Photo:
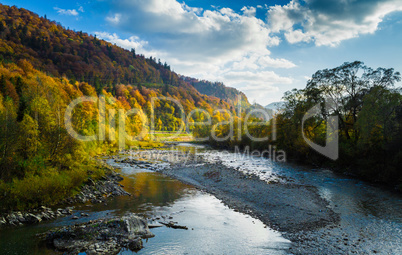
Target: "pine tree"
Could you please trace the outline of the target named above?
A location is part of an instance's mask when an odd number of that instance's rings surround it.
[[[134,47],[133,49],[132,47],[131,51],[133,58],[136,58],[136,55]]]

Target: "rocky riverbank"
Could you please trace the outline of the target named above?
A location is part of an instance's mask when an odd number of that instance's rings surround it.
[[[326,169],[305,169],[286,164],[282,165],[247,156],[235,157],[227,152],[203,150],[188,150],[184,145],[175,150],[151,151],[144,153],[130,153],[132,157],[123,161],[127,164],[140,167],[151,162],[161,162],[149,168],[181,181],[194,186],[213,195],[234,210],[247,214],[259,219],[266,225],[281,232],[282,236],[291,241],[288,254],[402,254],[400,230],[401,208],[402,204],[399,197],[355,180],[338,176]]]
[[[349,243],[347,236],[333,236],[333,229],[340,229],[340,217],[329,204],[327,200],[320,196],[318,189],[314,186],[299,184],[288,180],[284,177],[278,176],[269,180],[263,180],[255,175],[227,166],[218,160],[211,160],[202,155],[195,155],[179,151],[161,151],[123,160],[127,164],[140,166],[159,159],[164,162],[170,164],[163,167],[153,167],[154,170],[210,193],[234,210],[250,215],[260,220],[269,227],[281,232],[284,237],[292,241],[292,246],[288,251],[293,254],[319,254],[327,251],[333,254],[343,254],[355,251],[356,247]],[[329,235],[328,239],[325,235]]]
[[[133,214],[122,217],[107,219],[103,219],[87,222],[89,223],[77,224],[72,226],[68,226],[49,231],[40,235],[49,247],[66,254],[77,254],[81,252],[84,252],[89,255],[94,254],[117,254],[124,248],[128,249],[132,251],[137,251],[143,248],[142,239],[154,237],[154,235],[150,232],[146,220]]]
[[[11,226],[19,226],[39,223],[40,222],[54,219],[72,214],[74,209],[73,204],[80,203],[85,203],[89,202],[94,203],[104,203],[108,197],[113,197],[125,195],[131,195],[125,191],[120,183],[118,183],[124,179],[118,174],[112,170],[109,174],[105,175],[101,180],[95,181],[89,178],[78,194],[61,202],[57,207],[63,207],[69,204],[69,207],[63,208],[57,208],[53,209],[48,207],[42,206],[39,208],[26,212],[20,212],[20,211],[8,213],[9,214],[0,215],[0,227]],[[84,217],[88,215],[81,215]]]
[[[315,187],[288,183],[268,183],[253,175],[248,175],[219,163],[208,163],[197,167],[189,166],[179,166],[175,165],[160,170],[160,172],[206,191],[214,195],[230,207],[236,210],[250,215],[259,219],[272,228],[284,232],[292,232],[312,230],[329,225],[335,224],[339,221],[339,217],[329,206],[327,201],[320,197]]]
[[[335,224],[339,221],[339,217],[329,206],[328,202],[319,195],[316,187],[312,186],[302,185],[285,181],[265,181],[254,175],[245,173],[224,165],[218,161],[212,162],[202,157],[204,156],[178,151],[158,151],[154,153],[138,154],[142,160],[137,157],[124,159],[120,161],[127,164],[141,166],[150,164],[147,162],[157,159],[162,159],[171,165],[166,167],[152,168],[157,171],[203,190],[214,195],[230,207],[241,212],[252,215],[271,227],[282,232],[296,232],[302,230],[316,229],[328,225]]]
[[[131,194],[125,191],[120,183],[124,178],[119,174],[113,171],[111,173],[105,176],[100,180],[96,182],[91,179],[88,180],[77,195],[71,198],[69,198],[62,202],[62,204],[66,204],[83,203],[90,202],[95,204],[97,203],[101,203],[105,202],[108,197],[114,197],[119,196],[126,195],[130,196]]]

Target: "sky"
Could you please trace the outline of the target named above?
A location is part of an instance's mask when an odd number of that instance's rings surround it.
[[[247,0],[189,0],[185,1],[167,0],[103,0],[51,1],[39,0],[35,1],[7,0],[0,3],[25,8],[48,18],[59,22],[64,26],[77,31],[84,31],[127,49],[135,48],[137,54],[142,54],[166,61],[177,73],[195,78],[221,82],[245,92],[250,101],[264,105],[281,100],[284,92],[296,88],[304,88],[308,80],[317,70],[336,67],[344,63],[358,60],[373,68],[383,67],[402,72],[402,0]]]

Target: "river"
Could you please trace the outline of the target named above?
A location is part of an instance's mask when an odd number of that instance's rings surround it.
[[[282,233],[272,230],[257,219],[230,209],[219,200],[211,195],[156,172],[157,168],[167,166],[161,162],[145,167],[119,163],[109,159],[107,163],[121,168],[121,173],[124,178],[122,185],[133,195],[108,199],[107,204],[85,205],[77,205],[73,215],[36,225],[0,230],[0,254],[52,254],[54,253],[38,241],[35,235],[58,226],[67,225],[105,217],[120,216],[130,212],[141,214],[150,218],[170,216],[181,225],[187,226],[190,230],[174,229],[163,227],[151,229],[155,237],[144,241],[144,248],[137,254],[290,254],[291,243]],[[234,153],[224,153],[188,144],[179,144],[178,149],[188,150],[201,155],[209,161],[219,160],[224,164],[242,171],[257,175],[264,180],[277,180],[314,186],[318,188],[320,195],[329,201],[331,208],[340,215],[340,226],[331,230],[331,235],[340,239],[346,237],[351,240],[359,240],[359,245],[364,253],[402,254],[402,200],[401,196],[358,180],[337,175],[326,169],[317,169],[276,162],[266,159],[243,155],[241,159]],[[79,216],[83,212],[90,215],[73,221],[72,216]],[[134,254],[127,249],[119,254]],[[319,229],[323,235],[329,233]]]

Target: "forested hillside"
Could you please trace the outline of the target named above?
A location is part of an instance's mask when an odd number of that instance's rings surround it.
[[[209,108],[209,111],[217,107],[234,111],[234,105],[236,101],[232,95],[228,96],[221,94],[210,97],[205,96],[170,70],[170,66],[165,63],[161,63],[154,58],[147,58],[136,54],[134,49],[128,51],[105,41],[83,32],[76,32],[65,28],[55,21],[51,21],[27,10],[1,5],[0,10],[0,58],[5,63],[16,63],[20,60],[26,60],[31,63],[33,67],[53,77],[67,77],[72,85],[76,82],[86,82],[95,88],[97,95],[108,92],[117,98],[124,98],[131,107],[138,104],[142,107],[150,106],[149,101],[150,96],[171,96],[181,102],[187,113],[196,107]],[[178,120],[165,114],[160,114],[156,110],[156,114],[163,124],[158,126],[158,130],[176,130]],[[170,104],[162,106],[161,112],[178,116],[177,106],[175,113]],[[243,94],[243,99],[248,107],[248,101]],[[16,94],[13,98],[18,101]],[[225,101],[217,98],[229,99]],[[226,91],[232,91],[228,87]],[[13,93],[9,91],[5,93]]]
[[[146,59],[144,56],[136,55],[134,48],[131,52],[96,38],[96,36],[90,35],[81,31],[77,32],[65,28],[55,21],[51,21],[27,10],[1,5],[0,10],[0,52],[4,60],[16,62],[21,59],[25,59],[31,62],[34,67],[54,76],[65,76],[71,80],[84,81],[94,85],[104,87],[112,91],[117,84],[156,83],[166,83],[172,85],[184,85],[178,78],[176,74],[170,71],[170,67],[166,64],[159,63],[153,58]]]
[[[225,86],[222,82],[212,82],[204,80],[199,80],[194,78],[182,76],[181,78],[185,81],[189,83],[199,91],[200,93],[211,96],[214,96],[232,103],[233,104],[237,101],[240,96],[244,106],[248,107],[250,105],[244,93],[234,88]]]
[[[104,89],[115,95],[119,84],[165,89],[172,86],[184,88],[186,93],[195,94],[197,88],[200,93],[223,99],[233,105],[236,101],[236,97],[240,92],[235,89],[226,87],[219,83],[211,83],[206,81],[194,83],[195,88],[185,81],[195,81],[190,78],[186,79],[173,72],[168,64],[154,58],[136,54],[134,48],[129,51],[81,31],[77,32],[72,30],[66,29],[60,24],[55,21],[51,21],[25,9],[0,5],[0,57],[5,61],[17,62],[18,60],[25,59],[32,63],[34,67],[52,76],[59,77],[64,76],[73,81],[84,81],[95,87],[98,94]],[[245,95],[241,93],[244,101],[248,103]],[[211,94],[211,85],[216,92]]]
[[[103,175],[103,171],[91,157],[118,148],[121,141],[128,146],[140,146],[155,145],[148,134],[151,129],[165,131],[177,131],[187,120],[191,131],[193,122],[204,121],[210,114],[214,123],[228,118],[228,113],[235,113],[235,102],[201,94],[196,89],[173,72],[167,64],[160,63],[154,59],[135,54],[135,50],[128,51],[85,33],[65,29],[59,24],[24,9],[0,5],[0,197],[2,210],[29,208],[45,204],[49,205],[73,194],[88,177],[95,179]],[[77,105],[72,112],[72,128],[80,135],[86,136],[99,135],[98,139],[88,142],[77,141],[70,136],[64,122],[67,107],[74,100],[84,96],[93,98],[94,102],[85,102]],[[118,133],[123,124],[125,133],[137,139],[133,141],[127,140]],[[196,112],[188,119],[183,119],[182,112],[186,116],[197,107],[205,112]],[[101,105],[105,105],[105,123],[100,123]],[[137,109],[136,113],[126,117],[121,114],[132,109]],[[104,129],[104,140],[100,138],[100,129]],[[214,112],[218,108],[227,112]],[[166,98],[159,99],[152,102],[151,98]],[[154,126],[150,124],[154,115]]]

